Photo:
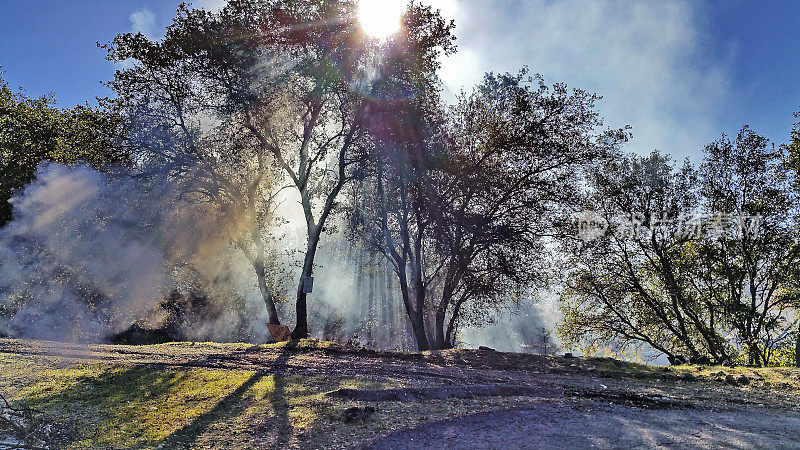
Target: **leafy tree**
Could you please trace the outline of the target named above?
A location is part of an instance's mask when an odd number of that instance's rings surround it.
[[[785,282],[797,272],[800,261],[800,248],[796,236],[798,221],[797,197],[790,188],[790,173],[783,163],[786,157],[784,149],[768,145],[767,139],[754,133],[745,126],[733,142],[725,137],[705,147],[706,158],[700,169],[705,210],[731,218],[733,231],[716,236],[708,235],[701,243],[703,250],[700,255],[720,282],[714,293],[718,296],[717,301],[723,308],[726,323],[735,334],[737,340],[747,351],[749,364],[768,365],[770,353],[778,343],[776,336],[783,335],[787,324],[787,313],[792,304],[784,300],[780,294]],[[756,218],[752,227],[747,217]]]
[[[449,112],[442,112],[436,99],[411,106],[406,121],[394,119],[377,130],[377,141],[390,156],[378,159],[372,191],[364,195],[375,200],[354,213],[356,230],[376,249],[388,257],[394,266],[419,349],[453,347],[459,325],[469,321],[480,323],[490,310],[512,299],[542,280],[548,263],[543,257],[546,239],[559,229],[555,225],[565,218],[576,197],[579,170],[616,146],[626,136],[623,130],[593,133],[601,123],[593,107],[596,97],[579,90],[570,92],[561,84],[549,89],[540,80],[527,77],[525,70],[517,75],[487,75],[484,83]]]
[[[205,174],[202,193],[212,200],[224,195],[237,199],[243,191],[247,210],[258,208],[265,212],[251,215],[269,217],[271,195],[285,176],[297,193],[306,225],[306,245],[297,291],[297,323],[292,335],[295,339],[308,336],[305,280],[313,274],[316,251],[345,184],[361,175],[353,169],[368,143],[364,125],[368,105],[376,96],[401,97],[405,92],[380,91],[374,81],[376,74],[391,73],[395,78],[435,70],[438,50],[452,44],[448,26],[428,8],[413,3],[405,16],[403,31],[383,45],[365,36],[353,20],[355,3],[348,1],[311,1],[307,2],[232,0],[217,14],[182,6],[162,41],[152,42],[140,34],[120,34],[106,47],[113,61],[135,60],[134,67],[117,71],[112,86],[135,114],[156,121],[149,130],[162,131],[145,152],[152,158],[178,162],[175,175],[192,177],[198,165]],[[235,161],[223,172],[250,177],[228,190],[217,167],[225,157]],[[408,73],[396,72],[386,61],[407,61]],[[257,262],[266,259],[256,251],[251,259]],[[225,133],[226,139],[212,139],[219,132]],[[259,220],[254,229],[267,222]],[[271,321],[277,320],[270,310]]]
[[[792,128],[790,139],[790,143],[787,147],[788,159],[789,166],[794,174],[800,174],[800,120]],[[795,345],[795,363],[797,367],[800,367],[800,325],[798,325],[798,329],[795,334],[796,338]],[[800,297],[792,295],[795,300],[795,310],[800,310],[800,301],[797,301]],[[800,180],[796,176],[794,182],[795,190],[800,184]],[[793,114],[796,119],[800,119],[800,111]]]
[[[586,241],[564,240],[567,251],[574,257],[569,286],[561,298],[564,318],[559,330],[562,338],[569,347],[581,341],[591,346],[600,343],[613,343],[622,349],[631,344],[644,343],[668,355],[687,354],[694,359],[707,354],[719,361],[726,359],[728,353],[722,333],[719,314],[714,308],[705,308],[693,275],[697,272],[697,248],[691,232],[680,225],[697,211],[699,199],[696,187],[696,172],[687,162],[680,171],[675,171],[669,159],[657,152],[647,157],[628,156],[613,160],[596,170],[591,179],[587,208],[607,230],[600,236],[586,236]]]
[[[399,102],[389,99],[372,101],[368,126],[374,145],[370,148],[372,155],[362,161],[361,171],[372,176],[353,186],[353,201],[350,207],[351,230],[368,244],[368,248],[381,254],[391,263],[398,278],[403,302],[418,348],[425,351],[431,348],[425,327],[426,303],[425,291],[426,279],[424,258],[430,245],[428,228],[431,224],[429,214],[438,209],[438,205],[431,204],[432,194],[438,187],[436,175],[444,162],[442,135],[443,108],[439,100],[438,80],[429,76],[405,88],[415,95]]]
[[[786,151],[788,154],[788,162],[790,166],[794,171],[794,173],[800,173],[800,148],[800,121],[799,121],[793,125],[790,135],[790,143],[786,145]],[[793,114],[796,119],[800,120],[800,111]],[[795,186],[800,183],[799,179],[795,178]]]
[[[795,235],[797,212],[782,149],[769,148],[767,140],[744,127],[733,142],[725,137],[706,146],[704,163],[697,170],[687,163],[676,172],[667,158],[655,153],[647,158],[632,156],[613,161],[594,174],[588,207],[599,214],[598,221],[608,227],[605,233],[585,242],[571,242],[566,246],[575,259],[569,289],[561,300],[565,319],[559,332],[568,343],[615,343],[622,346],[641,342],[672,357],[683,353],[696,360],[707,357],[718,363],[731,362],[742,349],[751,365],[768,365],[773,351],[789,336],[788,313],[793,304],[787,293],[796,272],[799,254]]]
[[[39,164],[44,161],[66,163],[82,162],[98,168],[111,164],[124,164],[129,161],[127,152],[120,144],[120,138],[124,131],[121,116],[106,109],[84,105],[66,109],[57,109],[53,95],[31,98],[20,92],[14,92],[4,80],[0,77],[0,226],[10,221],[13,215],[12,206],[9,202],[15,191],[31,181]]]

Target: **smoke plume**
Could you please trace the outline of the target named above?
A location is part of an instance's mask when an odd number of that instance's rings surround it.
[[[267,342],[266,311],[251,265],[230,241],[230,230],[242,226],[235,221],[236,213],[216,211],[210,203],[188,201],[189,194],[166,176],[140,178],[125,172],[102,173],[82,165],[42,164],[34,181],[13,198],[14,220],[0,230],[0,336],[79,342],[117,342],[120,335],[126,339],[146,330],[170,330],[165,339]],[[343,223],[336,223],[323,239],[318,254],[309,316],[313,337],[349,341],[375,348],[415,350],[394,272],[386,260],[347,238]],[[489,345],[501,350],[531,350],[543,326],[552,327],[536,307],[529,306],[517,311],[500,312],[493,326],[463,329],[459,339],[468,346]],[[291,326],[294,318],[293,294],[299,272],[297,264],[304,241],[303,219],[291,198],[277,211],[284,221],[275,244],[273,265],[287,271],[280,286],[275,286],[280,318]]]
[[[239,278],[237,261],[232,261],[209,218],[214,216],[200,206],[181,201],[176,186],[163,179],[144,181],[123,173],[107,175],[87,167],[43,164],[39,169],[35,180],[13,199],[14,220],[0,231],[0,333],[8,336],[68,341],[101,342],[113,334],[122,332],[136,322],[158,327],[163,319],[162,299],[172,290],[192,290],[202,283],[207,291],[221,291],[221,282]],[[189,333],[198,338],[224,338],[240,325],[230,315],[231,308],[220,308],[220,314],[204,319],[210,322]],[[238,307],[242,314],[247,309],[247,298]],[[207,261],[205,265],[191,264],[199,260]]]

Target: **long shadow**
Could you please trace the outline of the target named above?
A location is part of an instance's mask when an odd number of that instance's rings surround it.
[[[146,398],[159,398],[167,395],[175,386],[183,381],[184,375],[179,372],[166,372],[154,371],[147,367],[137,366],[128,369],[103,373],[97,376],[89,375],[76,378],[73,384],[63,389],[47,390],[30,394],[25,399],[26,404],[46,412],[64,431],[63,435],[54,437],[54,448],[63,447],[78,439],[91,439],[99,436],[105,429],[103,425],[106,420],[117,421],[129,420],[131,409],[140,407],[140,403]],[[86,411],[92,411],[92,417],[99,421],[87,428],[85,421],[71,417],[77,413],[79,417]]]
[[[243,395],[264,377],[270,374],[274,376],[274,388],[270,396],[270,402],[275,413],[275,423],[273,428],[278,434],[277,444],[282,445],[288,442],[292,429],[289,422],[288,409],[288,403],[285,397],[285,381],[283,376],[286,364],[290,359],[297,345],[297,341],[292,341],[282,348],[281,354],[276,358],[269,369],[257,372],[235,390],[222,399],[210,410],[200,415],[190,423],[172,433],[163,440],[158,447],[163,448],[192,447],[204,433],[213,423],[233,417],[243,412],[248,406],[243,400]]]
[[[285,394],[286,382],[283,375],[284,370],[284,366],[277,366],[274,375],[274,388],[270,396],[270,402],[275,413],[275,430],[277,433],[277,444],[282,445],[287,444],[292,433],[292,427],[290,423],[288,414],[289,406]],[[279,358],[287,354],[283,353]]]
[[[77,377],[75,385],[53,393],[47,392],[38,393],[30,396],[26,401],[38,406],[47,407],[63,403],[76,404],[86,403],[95,408],[100,409],[105,416],[113,416],[116,411],[124,410],[127,406],[141,402],[142,398],[135,395],[140,393],[139,389],[146,389],[149,397],[155,398],[163,396],[181,381],[182,376],[180,372],[166,373],[153,371],[149,368],[144,366],[136,366],[125,370],[107,373],[96,376]],[[92,399],[86,399],[87,388],[95,394]]]

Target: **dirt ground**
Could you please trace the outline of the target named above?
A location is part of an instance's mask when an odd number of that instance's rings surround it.
[[[45,359],[68,365],[92,363],[153,368],[202,368],[289,376],[367,380],[370,387],[345,387],[318,393],[327,403],[327,425],[290,430],[289,437],[279,443],[300,448],[574,448],[591,447],[614,448],[649,447],[706,448],[800,448],[800,372],[786,368],[778,377],[768,369],[688,367],[670,369],[626,363],[605,358],[586,359],[504,353],[487,350],[458,350],[418,353],[379,352],[310,340],[281,345],[207,344],[184,343],[149,346],[84,345],[0,339],[0,353],[10,361],[16,358]],[[340,412],[351,405],[372,406],[379,412],[365,424],[340,424]],[[747,376],[746,382],[726,382],[722,371]],[[450,403],[457,406],[445,411],[439,405]],[[401,414],[415,415],[413,420],[402,420]],[[253,441],[242,441],[247,448]]]
[[[601,402],[551,400],[538,405],[476,414],[461,418],[432,422],[407,430],[397,431],[379,439],[366,448],[373,449],[404,449],[503,448],[548,449],[561,448],[568,449],[597,447],[602,448],[792,448],[800,447],[800,416],[745,408],[722,411],[703,409],[646,409]]]

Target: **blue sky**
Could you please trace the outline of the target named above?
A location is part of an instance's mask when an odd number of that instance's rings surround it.
[[[656,147],[679,158],[696,158],[703,145],[723,133],[734,134],[745,122],[777,143],[785,141],[800,105],[800,1],[726,2],[609,1],[495,0],[426,0],[456,20],[459,53],[445,62],[442,74],[449,100],[461,89],[470,89],[485,71],[517,71],[523,64],[544,75],[547,82],[561,81],[605,96],[598,106],[609,126],[632,125],[634,137],[628,148],[644,154]],[[157,38],[174,13],[178,1],[90,1],[0,0],[0,60],[5,78],[13,87],[23,87],[30,96],[53,92],[60,105],[69,106],[109,94],[100,82],[112,78],[114,68],[94,42],[108,42],[117,32],[138,30]],[[206,0],[194,3],[209,8],[218,7],[221,0]]]

